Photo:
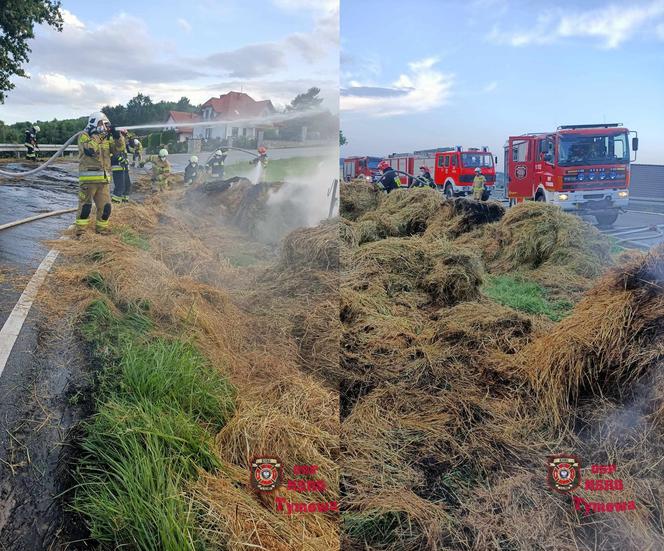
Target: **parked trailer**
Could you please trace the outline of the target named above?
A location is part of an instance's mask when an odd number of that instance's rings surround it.
[[[527,200],[546,202],[559,206],[565,211],[595,216],[600,226],[610,226],[615,222],[621,209],[627,207],[629,198],[630,163],[635,160],[638,147],[638,138],[635,131],[630,131],[618,123],[559,126],[555,132],[527,134],[509,137],[505,147],[505,172],[507,179],[507,195],[511,205]],[[630,145],[635,158],[631,158],[629,134],[635,134]]]

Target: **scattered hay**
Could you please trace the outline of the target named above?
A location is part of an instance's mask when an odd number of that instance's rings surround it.
[[[337,219],[328,220],[313,228],[304,228],[290,232],[283,241],[282,250],[282,261],[292,269],[303,266],[325,270],[335,270],[339,268],[339,230],[340,226]]]
[[[433,237],[445,236],[451,238],[456,238],[463,234],[476,229],[486,224],[496,222],[504,216],[505,210],[501,204],[496,202],[481,202],[464,198],[456,198],[443,201],[440,211],[429,222],[426,235]]]
[[[341,182],[340,189],[340,214],[345,218],[351,220],[355,220],[366,212],[376,208],[378,205],[381,195],[378,189],[370,183],[359,181],[348,182],[350,183]]]
[[[538,202],[524,202],[512,208],[495,227],[495,238],[498,244],[497,257],[487,259],[498,272],[504,273],[525,268],[535,269],[546,265],[564,267],[570,272],[588,278],[597,277],[603,268],[611,264],[610,245],[609,240],[597,230],[577,217],[563,212],[557,207]]]
[[[523,361],[544,406],[558,422],[582,394],[622,396],[629,391],[632,383],[650,367],[664,358],[664,247],[660,246],[646,255],[635,255],[631,262],[612,270],[598,284],[575,308],[573,312],[551,331],[523,351]]]
[[[419,188],[407,190],[396,190],[382,198],[376,209],[364,214],[358,221],[360,237],[360,243],[382,239],[388,236],[394,237],[421,234],[426,230],[429,219],[439,210],[441,203],[441,194],[429,188]]]

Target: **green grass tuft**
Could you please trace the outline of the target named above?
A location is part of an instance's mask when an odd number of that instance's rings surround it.
[[[293,157],[295,158],[284,159],[268,160],[268,164],[264,174],[263,179],[270,182],[281,181],[285,181],[293,177],[300,177],[315,173],[319,163],[325,159],[324,157]],[[250,164],[250,161],[243,161],[227,166],[225,170],[225,177],[240,176],[249,176],[255,169],[255,165]]]
[[[85,435],[81,443],[82,453],[76,471],[77,485],[72,507],[84,517],[93,537],[103,544],[119,548],[163,550],[203,549],[203,544],[191,502],[183,493],[184,485],[195,478],[200,469],[213,471],[220,466],[213,444],[213,436],[233,414],[235,409],[235,390],[188,341],[149,337],[153,324],[146,314],[150,304],[129,304],[118,316],[104,299],[91,302],[81,326],[81,332],[103,367],[96,399],[97,413],[84,425]]]
[[[565,300],[549,300],[545,289],[535,282],[524,279],[507,276],[491,276],[483,287],[484,294],[493,300],[501,304],[529,314],[543,315],[554,321],[559,321],[569,313],[573,307],[573,303]]]
[[[148,240],[138,234],[130,228],[124,227],[119,230],[120,239],[125,243],[143,250],[150,250],[150,245]]]

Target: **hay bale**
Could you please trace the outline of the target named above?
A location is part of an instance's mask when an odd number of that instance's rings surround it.
[[[585,277],[597,277],[604,267],[611,264],[610,244],[607,238],[594,228],[577,217],[563,212],[560,208],[540,202],[524,202],[510,209],[495,228],[495,238],[498,243],[497,256],[491,260],[497,269],[502,272],[507,272],[525,267],[535,269],[546,264],[565,267],[572,272]]]
[[[464,198],[452,198],[444,201],[440,209],[430,221],[425,235],[432,237],[447,237],[454,238],[483,226],[500,220],[505,213],[505,209],[500,203],[491,201],[487,202],[481,202]]]
[[[373,185],[369,183],[361,181],[355,181],[347,183],[342,182],[340,186],[340,214],[345,218],[351,220],[355,220],[363,214],[376,208],[380,199],[380,191]]]
[[[306,266],[323,270],[334,270],[339,268],[339,235],[340,227],[338,219],[331,219],[323,222],[315,227],[298,229],[288,234],[283,241],[281,257],[283,264],[290,268]]]
[[[448,245],[442,252],[434,252],[435,262],[428,274],[424,278],[423,285],[431,297],[433,304],[443,306],[451,306],[460,302],[474,300],[479,297],[481,286],[483,282],[483,267],[479,258],[471,252]],[[437,250],[441,245],[435,244]]]
[[[664,294],[661,289],[664,278],[664,246],[660,246],[645,255],[635,255],[624,264],[610,271],[586,297],[576,306],[571,315],[564,319],[548,334],[535,341],[522,352],[522,360],[543,407],[549,411],[554,423],[560,422],[565,412],[583,395],[596,395],[623,396],[629,393],[631,384],[664,357]]]
[[[396,190],[382,198],[376,209],[363,215],[359,220],[360,223],[370,221],[374,223],[376,228],[374,236],[394,236],[409,236],[422,233],[426,230],[429,220],[440,208],[441,194],[429,188],[417,188]],[[365,240],[376,240],[375,238]]]

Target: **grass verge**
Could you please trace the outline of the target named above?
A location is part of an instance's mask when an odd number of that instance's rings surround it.
[[[545,316],[554,321],[559,321],[572,310],[573,302],[565,300],[549,300],[545,289],[535,282],[524,279],[507,276],[490,276],[483,288],[483,293],[493,300],[501,304],[529,314],[536,314]]]
[[[295,158],[269,160],[263,179],[270,182],[279,181],[285,181],[293,177],[300,177],[315,173],[317,167],[321,161],[325,160],[325,157],[293,157]],[[255,166],[249,161],[243,161],[226,167],[225,172],[225,177],[240,176],[246,176],[254,170]]]
[[[229,382],[218,374],[192,344],[181,340],[150,336],[152,325],[146,304],[125,306],[120,314],[114,313],[106,300],[100,299],[89,305],[81,331],[101,367],[94,416],[86,423],[81,444],[82,454],[76,470],[77,483],[73,506],[85,519],[93,538],[103,545],[150,550],[202,549],[204,545],[198,528],[196,510],[184,494],[185,484],[196,477],[200,469],[212,472],[220,465],[212,445],[213,436],[233,414],[235,391]]]

